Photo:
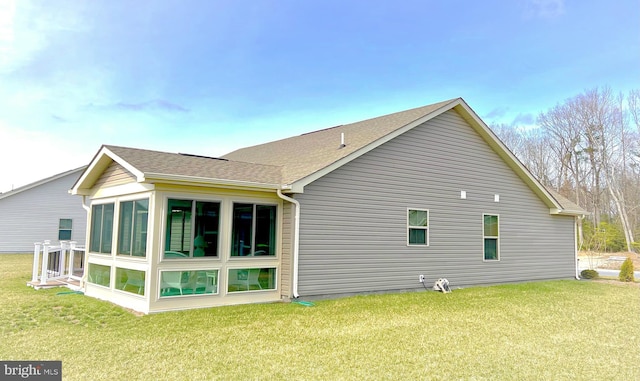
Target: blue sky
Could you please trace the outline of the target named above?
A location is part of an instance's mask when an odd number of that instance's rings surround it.
[[[487,124],[534,125],[538,114],[590,88],[609,86],[618,93],[640,88],[640,2],[636,0],[487,0],[483,1],[427,0],[406,1],[194,0],[55,0],[0,0],[0,193],[88,163],[102,144],[217,156],[242,147],[462,96]]]

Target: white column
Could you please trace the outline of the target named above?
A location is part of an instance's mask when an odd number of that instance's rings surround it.
[[[38,242],[34,244],[34,257],[33,261],[32,278],[32,282],[36,282],[38,279],[39,261],[39,257],[42,243]]]
[[[70,249],[69,252],[69,257],[68,274],[68,278],[69,280],[73,276],[74,262],[75,249],[77,241],[70,241],[69,244]]]
[[[42,258],[41,275],[40,280],[40,284],[46,284],[47,280],[47,273],[49,254],[49,250],[50,242],[49,240],[45,240],[43,245]]]
[[[58,268],[56,269],[59,277],[63,277],[66,266],[65,267],[66,262],[66,258],[67,252],[69,248],[69,245],[67,241],[60,241],[60,256],[58,264]]]

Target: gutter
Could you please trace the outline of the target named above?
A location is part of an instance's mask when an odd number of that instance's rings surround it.
[[[298,266],[299,248],[300,212],[300,203],[296,200],[281,193],[281,189],[277,189],[277,195],[282,199],[291,203],[295,205],[294,224],[293,250],[292,277],[292,287],[293,285],[292,293],[294,298],[299,298],[298,289]]]

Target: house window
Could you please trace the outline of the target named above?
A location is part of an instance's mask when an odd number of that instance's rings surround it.
[[[263,205],[236,203],[233,206],[232,241],[231,256],[275,256],[276,247],[276,242],[275,238],[276,230],[276,211],[277,207],[274,205]]]
[[[130,201],[121,202],[120,205],[118,237],[118,254],[142,257],[146,256],[147,231],[148,221],[148,209],[149,199]]]
[[[59,231],[58,240],[71,240],[72,232],[72,219],[59,219]]]
[[[499,260],[499,219],[498,215],[483,214],[483,226],[484,248],[484,260]]]
[[[249,291],[272,290],[276,289],[276,268],[246,268],[242,269],[228,269],[228,292],[244,292]]]
[[[110,285],[110,268],[109,266],[94,264],[93,263],[89,265],[88,274],[88,282],[107,287],[111,286]]]
[[[115,288],[124,291],[140,295],[144,295],[145,291],[145,272],[137,270],[122,268],[116,268],[116,279]]]
[[[161,271],[160,297],[192,295],[214,294],[218,294],[218,275],[219,271],[216,269],[208,270],[180,271]]]
[[[408,209],[407,229],[408,229],[407,239],[408,245],[414,245],[429,246],[429,211],[420,209]]]
[[[114,203],[107,204],[93,205],[92,210],[90,238],[90,251],[97,253],[111,253],[113,225],[114,211]]]
[[[167,214],[165,237],[165,258],[208,257],[218,257],[220,203],[190,200],[168,199]]]

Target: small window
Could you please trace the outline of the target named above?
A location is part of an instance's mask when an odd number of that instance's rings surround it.
[[[244,292],[249,291],[272,290],[276,289],[276,268],[246,268],[242,269],[228,269],[228,292]]]
[[[145,295],[145,278],[146,272],[137,270],[122,268],[116,268],[115,288],[124,291],[140,295]]]
[[[485,214],[483,217],[483,226],[484,248],[484,260],[499,260],[499,219],[498,215],[492,215]]]
[[[107,287],[111,286],[110,285],[110,272],[111,268],[109,266],[94,264],[89,264],[88,277],[88,282]]]
[[[407,225],[408,233],[408,245],[414,245],[429,246],[429,225],[428,223],[429,211],[420,209],[408,209],[408,221]]]
[[[215,269],[207,270],[177,271],[161,271],[160,297],[181,296],[189,295],[218,294],[218,274],[219,270]]]
[[[72,234],[72,219],[60,219],[59,222],[59,233],[58,240],[71,240]]]

